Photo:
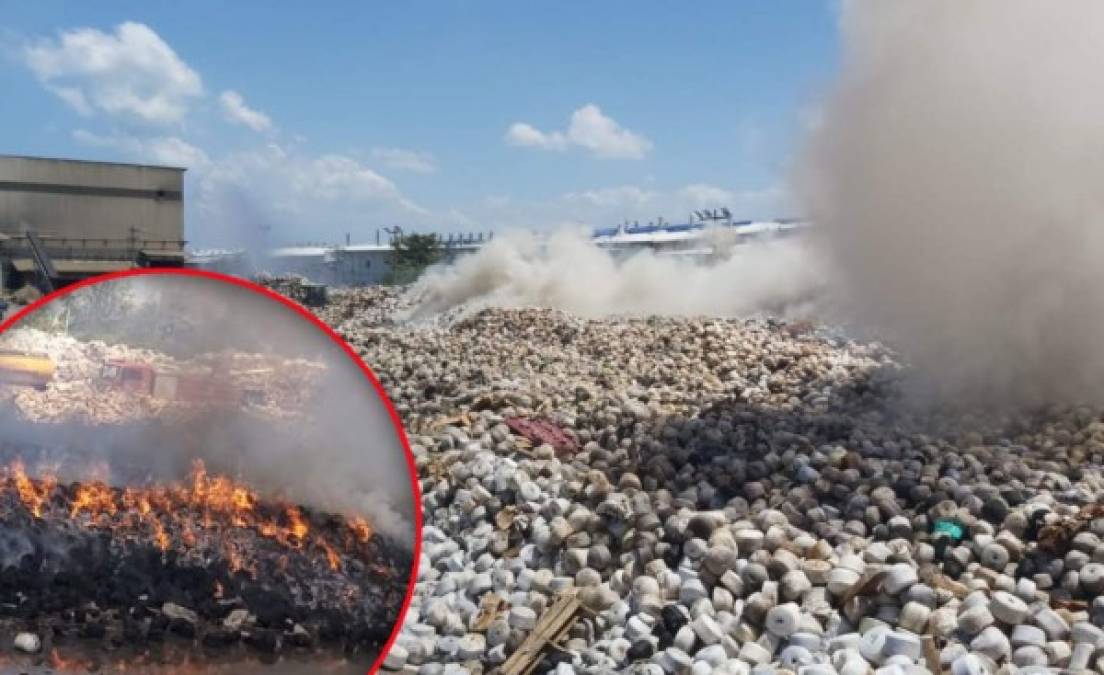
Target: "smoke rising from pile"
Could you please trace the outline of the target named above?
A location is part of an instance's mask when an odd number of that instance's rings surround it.
[[[822,233],[835,284],[846,294],[853,317],[900,348],[937,396],[1023,404],[1104,400],[1104,188],[1104,89],[1099,64],[1104,61],[1104,3],[1082,0],[1055,5],[1034,0],[906,3],[869,0],[845,3],[843,21],[845,50],[842,77],[827,102],[797,177],[808,216]]]
[[[744,315],[757,312],[794,313],[813,299],[821,278],[801,243],[794,238],[742,245],[726,240],[721,232],[712,233],[715,259],[704,263],[684,257],[640,253],[619,261],[578,232],[561,230],[544,241],[518,233],[501,236],[470,257],[462,258],[452,265],[429,270],[411,291],[418,304],[412,318],[428,316],[463,305],[472,310],[487,306],[510,307],[535,306],[562,309],[587,318],[617,315]]]

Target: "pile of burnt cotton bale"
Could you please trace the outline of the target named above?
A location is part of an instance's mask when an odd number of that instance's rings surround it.
[[[768,320],[662,319],[583,320],[555,311],[491,309],[428,323],[405,324],[364,306],[374,300],[396,312],[402,303],[378,289],[368,300],[357,292],[335,293],[327,315],[381,377],[410,430],[422,486],[425,526],[415,599],[386,668],[427,674],[491,671],[514,653],[557,599],[571,592],[587,607],[559,647],[543,650],[538,671],[573,672],[862,674],[1104,672],[1104,513],[1095,506],[1103,496],[1104,423],[1099,409],[1072,408],[1008,417],[910,411],[899,402],[901,369],[883,347]],[[504,423],[517,416],[551,421],[576,441],[577,452],[565,452],[523,438]]]

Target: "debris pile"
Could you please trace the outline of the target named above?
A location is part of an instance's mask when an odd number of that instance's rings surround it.
[[[395,291],[335,291],[323,316],[356,347],[382,380],[408,426],[421,478],[425,523],[415,600],[385,667],[412,673],[514,672],[682,674],[787,672],[808,675],[1104,672],[1104,485],[1104,420],[1099,409],[1069,408],[1010,415],[911,410],[900,405],[900,366],[883,346],[840,338],[824,329],[767,320],[628,318],[584,320],[546,309],[495,309],[419,325],[392,322],[405,303]],[[521,658],[516,656],[535,630],[564,631],[541,622],[569,595],[586,608],[557,639]],[[528,440],[509,419],[551,421],[578,446],[572,453]]]
[[[99,341],[83,341],[64,335],[17,327],[3,334],[2,344],[5,349],[26,351],[46,355],[57,365],[54,378],[44,390],[0,384],[0,399],[10,404],[19,418],[31,422],[78,422],[96,424],[115,424],[171,415],[186,416],[209,402],[167,398],[110,386],[102,379],[104,364],[118,362],[148,366],[161,375],[181,374],[211,381],[223,380],[236,391],[257,393],[254,397],[242,396],[249,412],[274,418],[297,416],[311,399],[325,370],[324,364],[312,360],[274,355],[233,352],[206,353],[187,359],[177,359],[155,351]]]
[[[85,651],[90,643],[133,652],[167,642],[221,655],[255,654],[275,660],[281,653],[349,655],[367,663],[390,634],[401,607],[411,560],[389,537],[374,533],[367,520],[317,512],[294,504],[264,498],[226,476],[209,474],[199,461],[186,481],[113,487],[99,480],[66,481],[42,466],[30,471],[16,458],[0,469],[0,634],[23,653]]]
[[[315,283],[300,275],[292,274],[278,275],[262,274],[257,277],[256,282],[301,304],[310,307],[322,307],[326,305],[327,299],[327,290],[325,286]]]

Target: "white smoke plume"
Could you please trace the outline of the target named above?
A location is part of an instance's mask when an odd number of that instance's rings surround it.
[[[845,49],[842,75],[820,114],[821,121],[799,166],[797,183],[809,217],[822,234],[835,290],[846,296],[852,317],[900,347],[936,396],[1024,404],[1104,400],[1104,188],[1104,75],[1104,2],[1077,0],[1056,4],[1033,0],[946,0],[917,3],[864,0],[844,3],[842,22]]]
[[[518,232],[499,237],[471,257],[461,258],[455,264],[429,270],[411,291],[417,303],[413,318],[423,317],[461,306],[472,309],[488,306],[509,307],[534,306],[562,309],[587,318],[617,315],[739,316],[761,312],[780,314],[798,312],[815,297],[821,277],[801,242],[795,238],[737,245],[719,231],[706,238],[716,251],[712,260],[695,260],[685,256],[640,253],[619,261],[580,232],[561,230],[542,240]]]

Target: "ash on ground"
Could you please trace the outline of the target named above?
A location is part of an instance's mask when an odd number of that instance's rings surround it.
[[[386,668],[427,674],[491,672],[515,652],[559,594],[572,591],[594,613],[577,620],[559,649],[544,649],[537,670],[560,673],[721,673],[878,674],[1104,671],[1104,481],[1104,425],[1099,408],[1061,408],[1005,416],[913,409],[900,404],[902,368],[882,345],[852,341],[824,329],[769,320],[626,318],[582,320],[560,312],[536,309],[461,311],[414,325],[400,321],[408,308],[400,291],[378,288],[334,292],[320,315],[349,340],[382,379],[411,434],[423,492],[425,525],[415,600]],[[513,417],[538,418],[557,425],[575,440],[575,452],[523,440],[505,423]]]

